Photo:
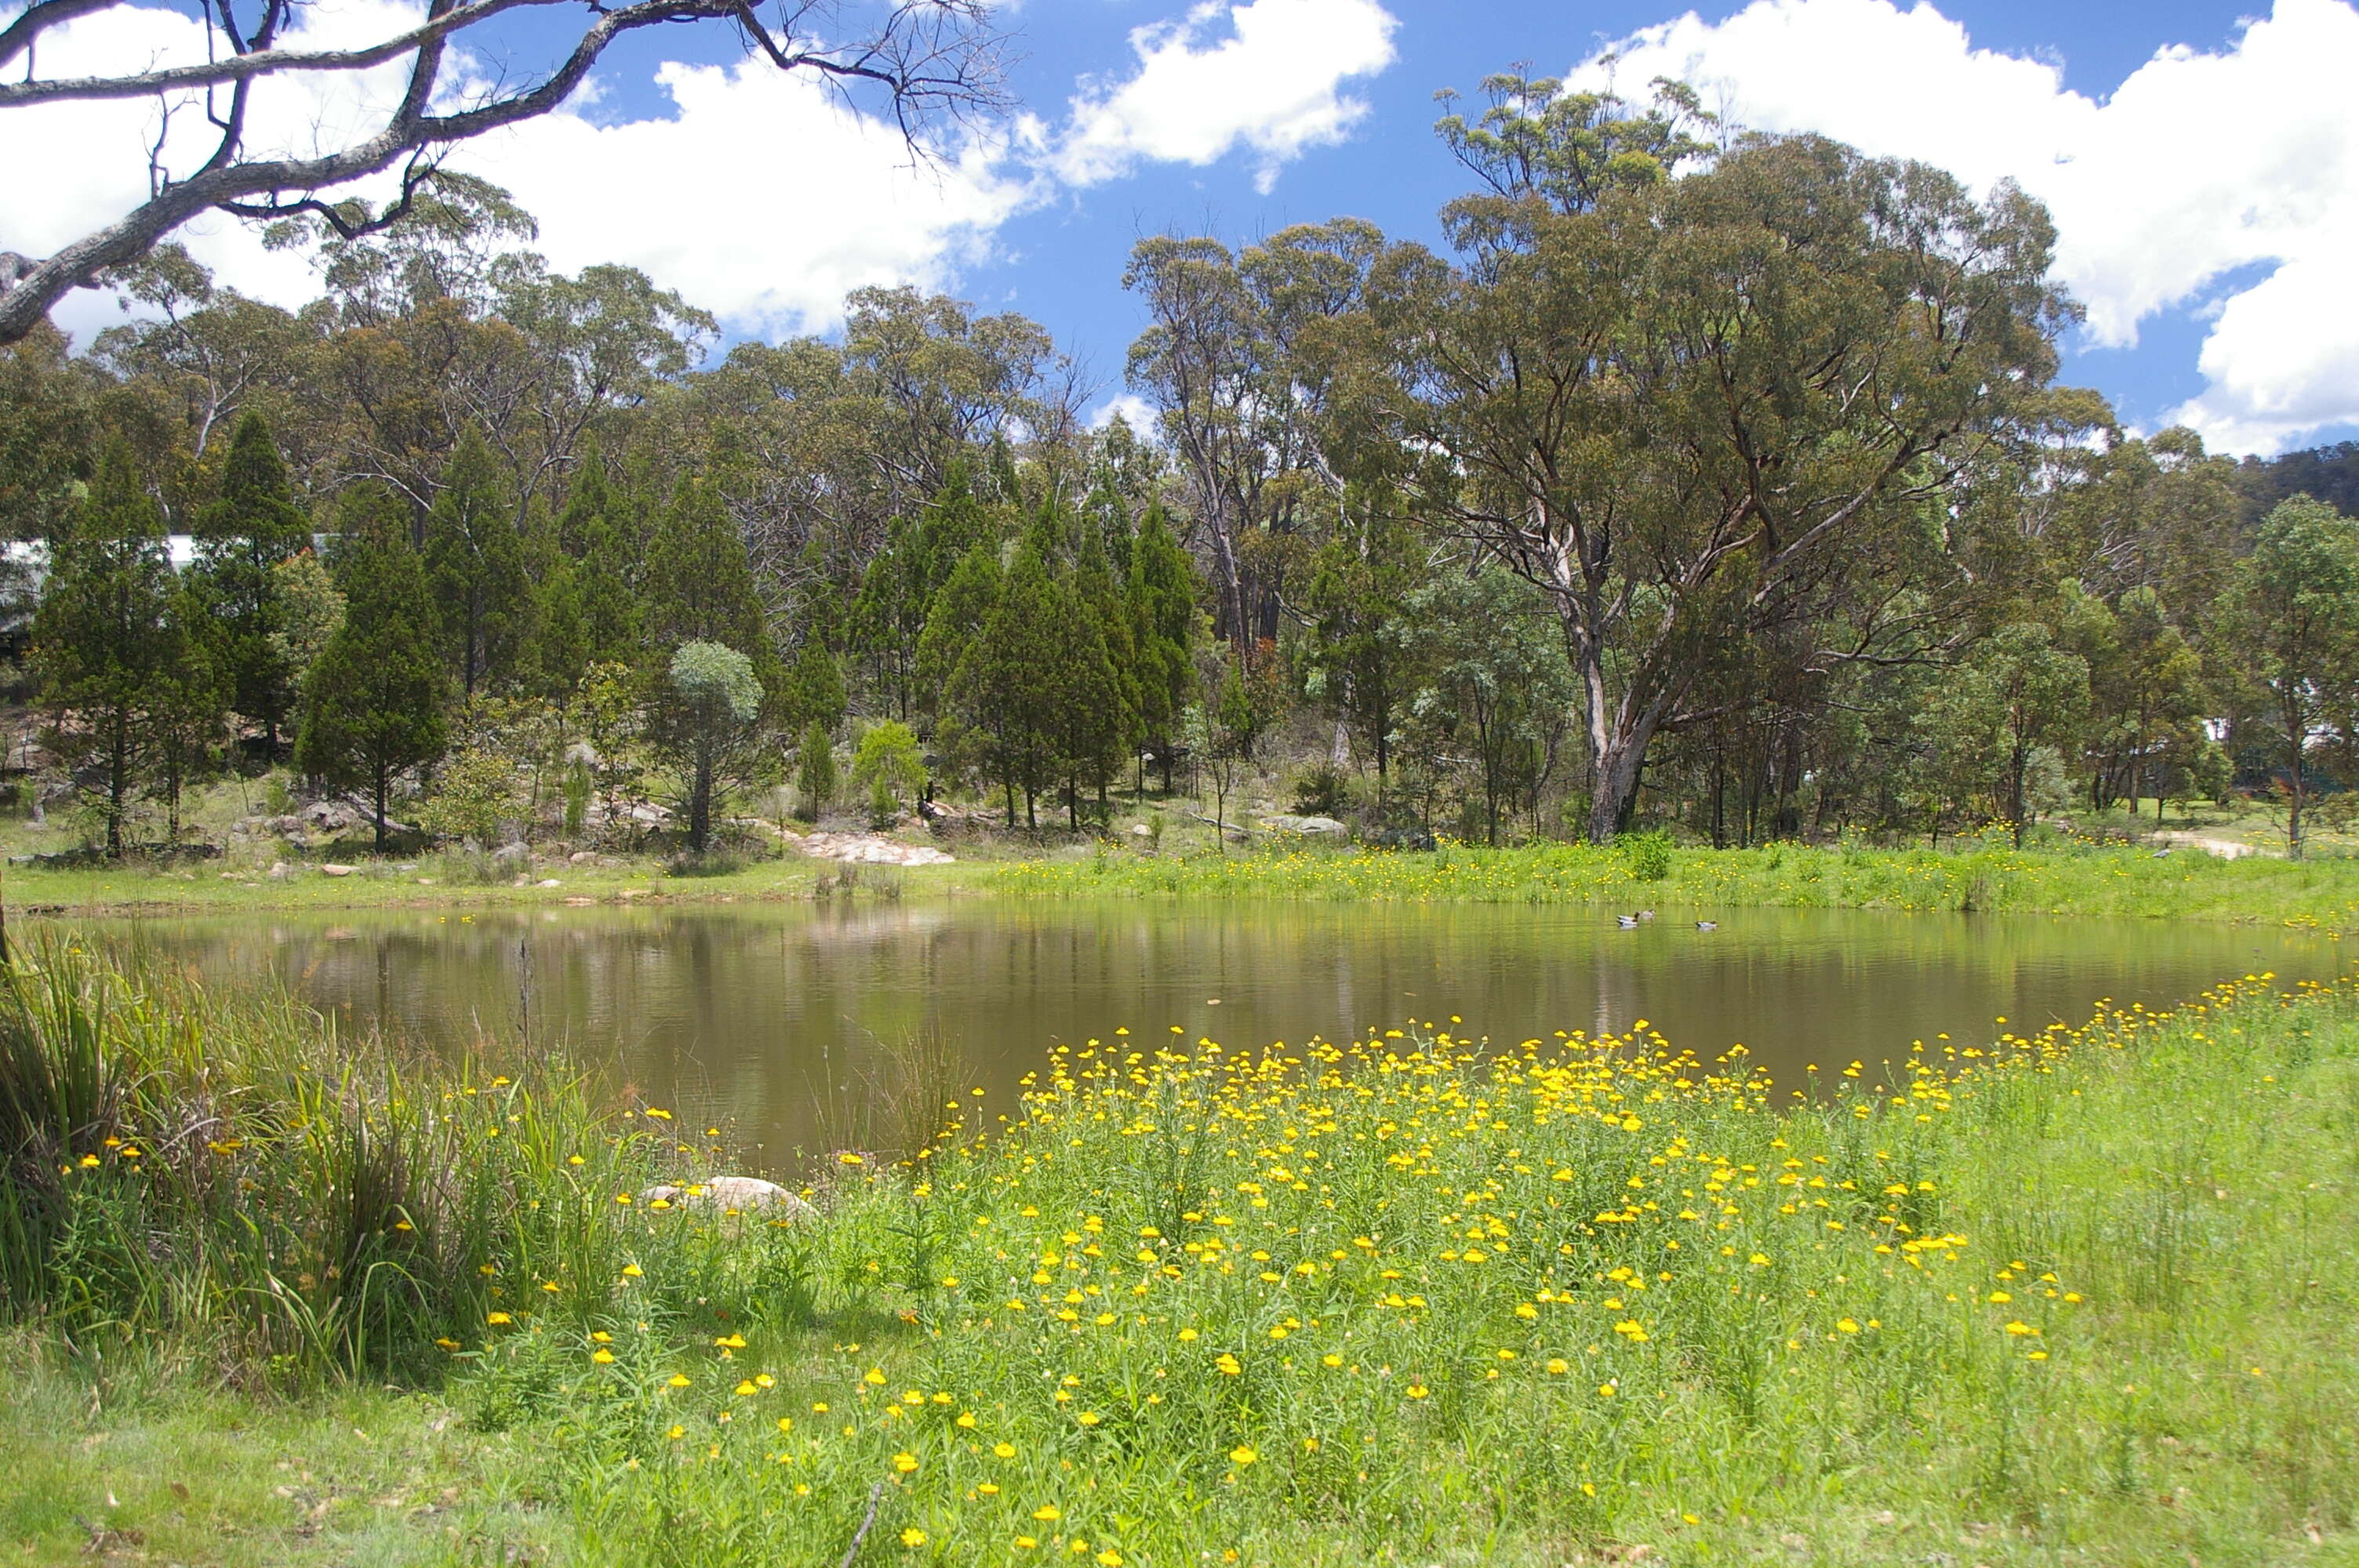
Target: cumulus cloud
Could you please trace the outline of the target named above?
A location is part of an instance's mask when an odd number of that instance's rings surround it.
[[[1886,0],[1759,0],[1718,24],[1690,16],[1644,30],[1579,66],[1573,79],[1593,85],[1610,76],[1626,92],[1658,75],[1689,80],[1740,124],[1767,130],[1817,130],[1880,155],[1906,156],[1941,165],[1979,186],[2010,176],[2049,205],[2059,224],[2058,275],[2089,308],[2088,334],[2098,346],[2134,346],[2141,323],[2164,310],[2192,309],[2211,322],[2200,362],[2206,390],[2169,414],[2225,450],[2276,451],[2322,425],[2359,420],[2359,319],[2347,307],[2348,260],[2359,233],[2359,109],[2346,85],[2359,64],[2359,13],[2343,0],[2280,0],[2222,52],[2164,49],[2103,100],[2066,90],[2053,64],[1973,47],[1964,28],[1923,1],[1905,10]]]
[[[463,166],[504,185],[541,222],[541,249],[564,271],[602,261],[632,264],[738,327],[772,335],[825,330],[838,323],[845,293],[862,286],[907,282],[947,287],[958,265],[984,252],[995,229],[1031,199],[1027,181],[1000,174],[984,150],[971,149],[930,165],[914,164],[896,128],[850,110],[817,79],[749,60],[727,67],[663,64],[655,76],[675,109],[671,116],[601,124],[569,109],[470,146]],[[616,205],[621,191],[629,192],[626,215]]]
[[[1257,189],[1269,190],[1280,167],[1310,147],[1339,142],[1367,112],[1367,104],[1342,91],[1344,81],[1379,71],[1392,61],[1395,18],[1374,0],[1255,0],[1229,6],[1214,2],[1196,5],[1180,19],[1136,28],[1130,38],[1138,70],[1121,82],[1086,81],[1071,102],[1071,125],[1056,142],[1050,167],[1077,187],[1096,184],[1128,172],[1143,160],[1207,165],[1243,146],[1256,156]]]
[[[1121,418],[1135,435],[1150,439],[1156,438],[1159,427],[1159,416],[1155,406],[1135,394],[1125,393],[1112,396],[1086,415],[1086,426],[1093,430],[1103,430],[1110,427],[1117,417]]]

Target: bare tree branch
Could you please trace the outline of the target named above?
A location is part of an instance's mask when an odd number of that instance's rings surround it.
[[[331,54],[277,49],[274,37],[286,14],[284,0],[269,0],[253,32],[241,37],[225,3],[207,7],[207,26],[229,45],[229,53],[204,64],[110,80],[131,84],[117,92],[78,81],[0,88],[0,108],[52,99],[158,95],[171,107],[169,93],[227,85],[232,95],[227,112],[210,115],[222,138],[204,165],[182,179],[165,173],[158,141],[151,198],[115,222],[67,245],[44,260],[16,265],[13,286],[0,286],[0,345],[21,340],[71,288],[94,286],[103,269],[137,258],[177,227],[210,209],[250,218],[314,213],[348,238],[390,221],[386,214],[355,216],[318,193],[381,173],[408,157],[400,210],[450,145],[549,113],[574,92],[611,42],[629,32],[668,23],[730,22],[779,70],[813,71],[845,89],[861,83],[881,89],[913,154],[928,156],[922,132],[929,118],[993,112],[1003,106],[998,36],[989,30],[985,0],[896,0],[865,33],[841,46],[818,42],[816,24],[835,19],[843,6],[805,0],[785,6],[783,40],[760,20],[749,0],[638,0],[601,12],[558,66],[538,82],[440,114],[428,113],[451,38],[504,11],[555,0],[433,0],[426,22],[378,46]],[[389,62],[407,54],[413,59],[403,99],[376,133],[337,151],[312,156],[248,159],[245,155],[245,114],[252,84],[268,75],[353,70]],[[27,49],[39,30],[115,0],[38,0],[0,36],[0,63]]]

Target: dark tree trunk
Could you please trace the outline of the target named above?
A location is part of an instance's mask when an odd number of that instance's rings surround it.
[[[388,782],[388,769],[383,762],[378,762],[374,768],[374,805],[375,808],[374,842],[375,852],[381,855],[386,850],[386,803]]]

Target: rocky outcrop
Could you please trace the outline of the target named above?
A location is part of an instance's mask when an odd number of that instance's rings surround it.
[[[953,855],[930,847],[908,845],[880,835],[820,832],[802,837],[791,846],[808,856],[853,863],[906,866],[920,866],[955,863]]]

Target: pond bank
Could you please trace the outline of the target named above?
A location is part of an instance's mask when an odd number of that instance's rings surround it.
[[[1690,914],[1742,907],[1837,908],[2095,915],[2292,925],[2320,930],[2359,929],[2359,860],[2219,859],[2201,853],[2065,842],[2051,848],[1931,850],[1776,845],[1749,849],[1676,849],[1650,880],[1623,849],[1553,844],[1498,849],[1452,845],[1426,853],[1306,843],[1275,844],[1247,852],[1162,854],[1114,841],[1027,855],[995,843],[958,841],[953,865],[881,866],[788,856],[696,875],[675,875],[660,861],[547,869],[518,887],[510,880],[461,881],[364,860],[358,874],[328,878],[314,866],[291,866],[286,878],[139,868],[10,871],[5,892],[10,913],[93,917],[208,909],[560,907],[569,903],[801,901],[821,897],[931,897],[983,892],[1025,896],[1132,895],[1235,896],[1371,902],[1560,903]]]
[[[1057,1054],[1016,1121],[905,1164],[836,1162],[811,1224],[773,1228],[622,1203],[651,1176],[717,1168],[704,1132],[635,1108],[591,1106],[528,1065],[407,1074],[374,1104],[454,1179],[424,1185],[380,1172],[374,1246],[399,1250],[419,1293],[344,1309],[358,1338],[240,1314],[236,1257],[220,1256],[213,1289],[139,1290],[104,1271],[103,1226],[81,1227],[76,1278],[103,1287],[15,1337],[0,1532],[45,1562],[123,1544],[210,1561],[838,1562],[876,1505],[855,1561],[1173,1563],[1355,1563],[1406,1552],[1430,1562],[1723,1562],[1778,1538],[1818,1563],[2053,1561],[2329,1562],[2348,1552],[2359,1364],[2342,1327],[2359,1301],[2359,1251],[2348,1236],[2350,1106],[2359,1102],[2359,1009],[2347,987],[2281,989],[2267,978],[2220,989],[2169,1014],[2114,1008],[2078,1026],[1940,1048],[1787,1109],[1749,1073],[1684,1061],[1653,1034],[1543,1036],[1484,1067],[1451,1028],[1273,1054],[1224,1051],[1198,1036],[1108,1034]],[[110,1209],[168,1237],[201,1224],[200,1164],[234,1161],[267,1224],[288,1226],[283,1276],[321,1314],[364,1293],[299,1268],[308,1231],[352,1206],[287,1203],[335,1138],[277,1111],[310,1045],[181,993],[170,1011],[207,1022],[210,1082],[252,1087],[204,1145],[168,1145],[160,1119],[90,1151]],[[119,1026],[159,1117],[196,1054]]]

